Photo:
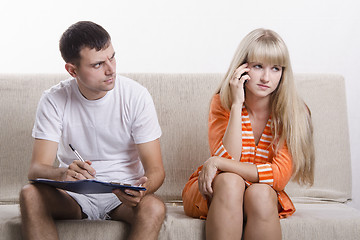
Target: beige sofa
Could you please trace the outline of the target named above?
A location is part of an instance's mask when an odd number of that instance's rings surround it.
[[[360,239],[360,212],[346,204],[351,198],[351,169],[344,80],[341,76],[325,74],[296,74],[296,82],[300,93],[312,111],[315,134],[316,155],[315,184],[310,188],[301,187],[291,182],[287,187],[287,191],[295,203],[297,210],[295,214],[289,218],[281,220],[283,239]],[[184,213],[181,204],[181,191],[191,173],[209,157],[207,138],[207,118],[210,99],[223,74],[125,74],[141,83],[148,88],[154,99],[163,133],[161,140],[163,159],[166,171],[166,180],[158,193],[167,203],[167,216],[160,233],[159,239],[204,239],[204,221],[187,217]],[[68,77],[66,74],[0,74],[0,129],[0,240],[10,240],[21,239],[20,227],[21,223],[19,212],[18,195],[22,186],[27,183],[27,175],[32,149],[31,131],[37,104],[42,92],[51,86]],[[56,221],[61,239],[125,239],[129,228],[125,223],[113,221]]]

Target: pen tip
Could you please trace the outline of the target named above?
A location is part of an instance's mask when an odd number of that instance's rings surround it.
[[[70,148],[74,151],[74,149],[71,144],[69,144]]]

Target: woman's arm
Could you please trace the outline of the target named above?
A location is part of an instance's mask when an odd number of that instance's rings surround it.
[[[211,198],[213,193],[212,184],[214,178],[215,178],[217,171],[230,172],[237,174],[245,180],[255,183],[259,181],[257,166],[254,164],[240,162],[225,158],[215,156],[210,158],[205,162],[201,171],[199,174],[198,185],[199,183],[199,190],[201,194],[205,197]]]
[[[230,113],[230,115],[228,123],[223,139],[222,138],[223,145],[226,150],[231,157],[236,160],[240,160],[241,156],[242,146],[242,119],[241,115],[242,109],[243,104],[233,104]]]
[[[232,102],[230,112],[228,111],[222,106],[219,93],[214,96],[211,103],[209,117],[209,142],[212,155],[215,156],[226,157],[231,159],[240,160],[242,149],[242,117],[241,117],[244,100],[244,82],[250,80],[249,75],[245,74],[249,69],[247,68],[247,64],[243,64],[234,73],[230,82],[230,87]]]
[[[202,170],[199,174],[199,190],[204,197],[212,197],[213,192],[212,189],[212,183],[217,171],[230,172],[237,174],[243,178],[243,179],[252,183],[259,183],[268,184],[278,191],[282,191],[290,180],[292,175],[292,160],[286,144],[283,145],[274,156],[273,153],[269,156],[270,160],[269,162],[261,164],[254,164],[234,161],[226,158],[216,157],[209,158],[204,164]]]
[[[249,74],[245,74],[251,69],[245,68],[249,65],[246,63],[237,68],[229,82],[230,86],[231,96],[232,102],[229,121],[223,139],[223,143],[224,147],[230,155],[236,160],[240,160],[241,156],[242,146],[242,117],[241,119],[242,108],[245,100],[244,87],[244,82],[250,80]]]

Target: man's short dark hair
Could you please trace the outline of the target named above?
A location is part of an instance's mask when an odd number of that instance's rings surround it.
[[[60,40],[59,45],[60,51],[62,56],[66,63],[72,63],[79,66],[80,60],[80,51],[85,47],[92,49],[99,51],[108,47],[110,43],[111,39],[109,34],[104,28],[97,24],[89,21],[79,21],[68,28],[63,34]]]

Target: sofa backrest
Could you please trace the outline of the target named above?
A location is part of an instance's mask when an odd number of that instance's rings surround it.
[[[191,173],[197,169],[209,156],[207,132],[207,120],[210,100],[222,78],[222,74],[143,74],[139,73],[125,75],[139,82],[149,90],[154,100],[163,134],[161,138],[162,155],[166,173],[166,178],[164,184],[157,192],[165,201],[180,201],[182,190]],[[310,188],[299,186],[294,183],[290,183],[287,188],[289,195],[295,199],[309,201],[329,200],[343,202],[351,198],[351,176],[350,155],[344,80],[341,76],[322,74],[299,74],[295,76],[299,92],[311,109],[315,131],[316,166],[315,171],[315,185]],[[68,78],[67,74],[1,74],[0,79],[0,127],[1,131],[0,140],[0,203],[17,202],[19,192],[22,186],[27,183],[27,174],[30,162],[33,142],[31,135],[37,104],[43,91],[62,80]]]

